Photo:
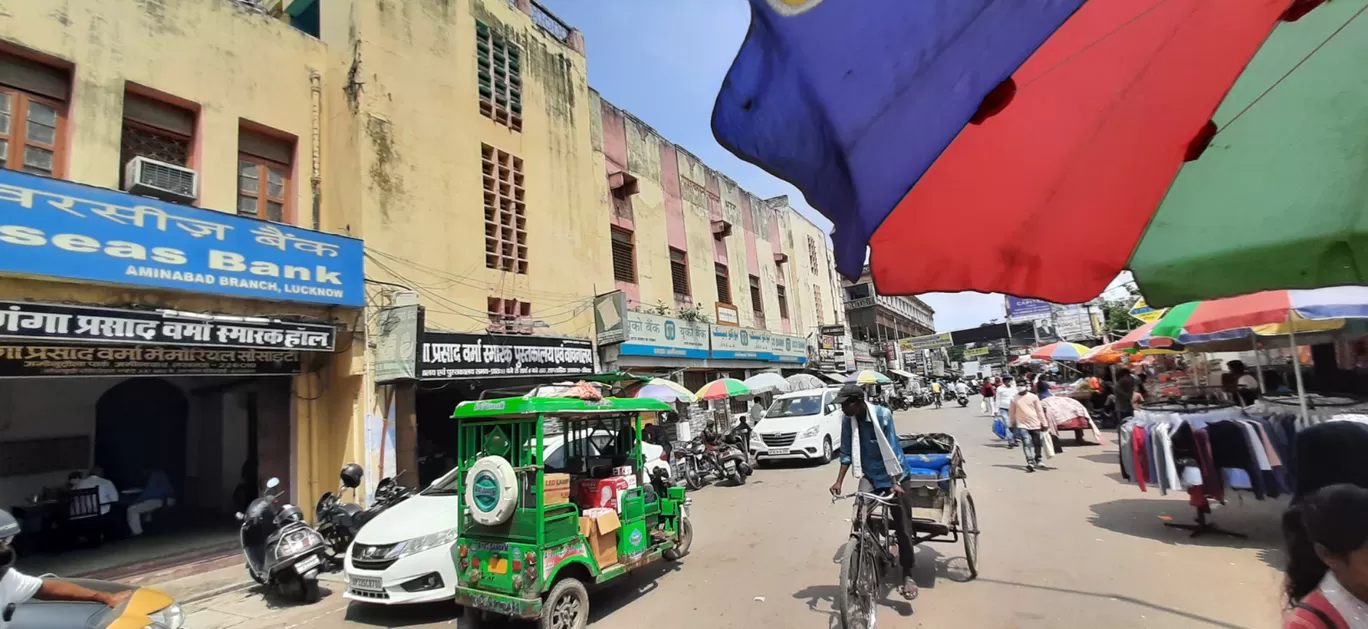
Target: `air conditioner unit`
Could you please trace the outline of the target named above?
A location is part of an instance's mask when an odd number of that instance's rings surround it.
[[[123,189],[130,193],[154,197],[167,201],[184,203],[193,202],[197,197],[197,173],[194,169],[142,157],[135,157],[125,165]]]

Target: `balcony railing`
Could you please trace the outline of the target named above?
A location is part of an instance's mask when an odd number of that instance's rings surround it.
[[[532,20],[540,27],[562,42],[568,43],[571,31],[571,27],[542,6],[534,0],[531,4],[532,9],[531,16]]]

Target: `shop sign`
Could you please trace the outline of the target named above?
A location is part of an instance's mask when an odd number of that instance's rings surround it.
[[[715,306],[716,323],[719,325],[736,327],[740,325],[739,311],[734,305],[718,302]]]
[[[901,348],[905,351],[911,350],[934,349],[952,346],[954,344],[952,338],[952,333],[946,332],[947,333],[936,334],[900,339],[898,342]]]
[[[1061,339],[1068,341],[1075,341],[1087,339],[1093,336],[1093,330],[1089,314],[1085,308],[1075,305],[1061,307],[1054,315],[1054,332]]]
[[[969,348],[964,350],[963,355],[966,359],[982,356],[987,356],[990,351],[990,347],[983,347]]]
[[[1149,307],[1144,297],[1139,297],[1127,314],[1146,324],[1150,323],[1160,318],[1166,313],[1166,309],[1157,309]]]
[[[620,354],[685,358],[708,358],[710,326],[705,323],[688,321],[643,313],[628,311],[626,316],[627,338],[620,347]]]
[[[422,307],[417,304],[381,308],[378,312],[375,334],[375,355],[374,378],[376,384],[384,384],[404,380],[413,380],[418,378],[419,340],[423,327]]]
[[[1012,320],[1025,320],[1051,316],[1053,305],[1049,302],[1037,299],[1006,296],[1006,303],[1007,317]]]
[[[0,268],[0,272],[224,294],[244,297],[353,306],[364,305],[363,249],[361,240],[226,213],[169,203],[154,199],[0,168]]]
[[[823,335],[840,336],[844,336],[846,331],[843,325],[835,324],[837,325],[823,325],[819,327],[819,332]]]
[[[534,336],[436,332],[426,331],[423,337],[420,379],[456,379],[461,378],[589,374],[594,372],[594,357],[592,343],[585,339]]]
[[[115,345],[73,345],[28,343],[0,344],[0,378],[84,376],[142,376],[289,375],[300,374],[300,360],[298,351],[189,347]]]
[[[624,342],[627,338],[626,319],[626,295],[621,290],[596,296],[594,302],[594,309],[596,329],[596,342],[600,346]]]
[[[876,298],[871,296],[872,297],[864,297],[847,301],[846,300],[845,307],[846,310],[852,310],[873,307],[876,303]]]
[[[46,341],[181,345],[186,346],[316,351],[333,351],[337,330],[332,326],[243,317],[192,317],[160,311],[140,311],[40,303],[0,301],[0,338],[40,339]]]
[[[771,355],[769,351],[769,331],[756,329],[722,326],[714,326],[711,331],[711,358],[727,359],[769,360]]]

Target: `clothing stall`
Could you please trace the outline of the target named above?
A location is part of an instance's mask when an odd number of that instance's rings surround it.
[[[1209,521],[1212,499],[1224,505],[1239,492],[1260,500],[1298,495],[1314,489],[1298,474],[1314,466],[1330,466],[1339,472],[1311,474],[1316,477],[1343,477],[1360,469],[1368,471],[1368,456],[1339,449],[1329,451],[1321,445],[1335,440],[1304,438],[1307,434],[1329,432],[1355,435],[1362,431],[1364,442],[1368,442],[1368,402],[1349,398],[1308,395],[1308,411],[1302,416],[1298,398],[1265,398],[1248,407],[1216,402],[1168,402],[1140,405],[1134,417],[1117,428],[1122,476],[1144,491],[1155,489],[1166,496],[1169,492],[1185,494],[1196,511],[1196,523],[1164,523],[1171,527],[1191,530],[1193,537],[1211,533],[1243,538],[1244,534],[1226,530]]]

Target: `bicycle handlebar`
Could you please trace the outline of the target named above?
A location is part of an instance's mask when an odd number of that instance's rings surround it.
[[[889,506],[895,506],[894,496],[890,495],[887,496],[859,491],[853,493],[844,495],[840,495],[832,494],[832,504],[838,501],[857,497],[871,500]]]

